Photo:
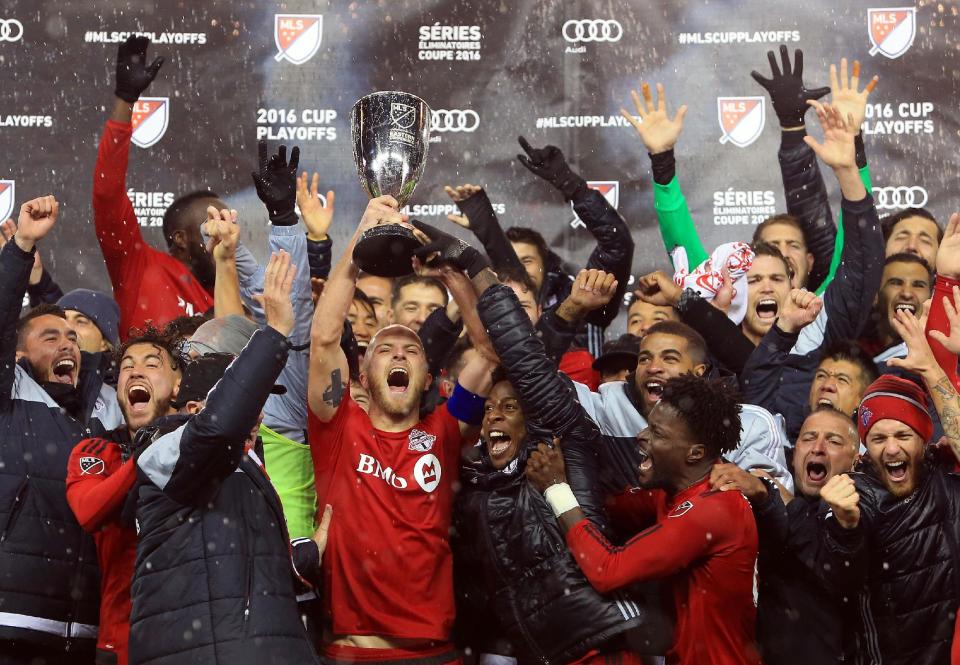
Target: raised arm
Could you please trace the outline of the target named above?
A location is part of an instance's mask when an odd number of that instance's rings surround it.
[[[308,188],[308,175],[305,170],[297,180],[297,188],[296,201],[307,229],[307,248],[309,260],[309,273],[311,278],[326,279],[329,275],[331,267],[332,242],[327,234],[333,219],[335,207],[335,191],[328,190],[325,197],[319,196],[319,174],[315,172]]]
[[[936,259],[936,269],[937,275],[926,328],[928,339],[937,362],[946,373],[955,387],[960,391],[960,380],[958,376],[956,356],[960,353],[960,316],[957,311],[960,306],[960,211],[951,216],[939,247]]]
[[[112,110],[100,142],[93,180],[93,205],[95,229],[114,289],[121,290],[137,282],[146,260],[143,255],[151,250],[142,237],[139,223],[126,191],[126,177],[132,128],[131,122],[134,105],[153,80],[163,62],[162,56],[147,66],[146,51],[151,41],[147,37],[132,36],[119,46],[117,56],[115,97]]]
[[[362,232],[380,223],[403,223],[406,219],[399,213],[397,200],[390,196],[384,196],[373,199],[369,202],[355,234],[345,248],[343,255],[331,272],[316,306],[312,325],[308,391],[308,403],[311,411],[321,422],[329,422],[335,415],[346,393],[349,374],[347,359],[340,346],[343,324],[352,301],[359,269],[353,261],[353,249]]]
[[[658,99],[655,106],[648,83],[641,83],[642,100],[637,91],[631,91],[631,96],[637,111],[637,118],[621,107],[621,115],[629,121],[646,147],[651,161],[654,184],[654,204],[664,245],[669,256],[677,246],[685,250],[689,265],[698,265],[709,257],[700,240],[686,201],[676,176],[674,148],[682,130],[687,107],[683,104],[672,119],[666,113],[666,99],[662,84],[657,84]]]
[[[260,412],[286,361],[289,345],[287,338],[293,326],[293,311],[289,299],[293,271],[288,254],[273,255],[267,270],[263,303],[267,318],[267,327],[256,332],[210,393],[203,408],[185,425],[158,438],[138,457],[138,466],[152,482],[176,501],[187,504],[205,500],[209,490],[237,468],[244,453],[244,444],[258,424]]]
[[[484,248],[495,271],[500,271],[504,269],[522,271],[523,267],[499,223],[492,205],[484,189],[476,185],[466,184],[455,187],[445,186],[444,189],[448,196],[456,203],[462,215],[448,215],[448,219],[472,231]]]
[[[12,242],[8,242],[0,251],[0,308],[0,406],[9,405],[16,371],[17,334],[16,329],[36,250],[36,243],[48,234],[56,222],[60,205],[52,195],[29,200],[21,206],[18,218],[18,230]]]
[[[534,148],[521,136],[518,141],[526,154],[517,157],[525,167],[557,188],[568,201],[572,202],[577,213],[597,242],[597,246],[591,253],[586,267],[603,271],[613,275],[618,282],[618,290],[614,297],[607,305],[589,312],[585,317],[587,323],[603,328],[610,324],[616,316],[629,278],[634,249],[634,245],[630,231],[623,219],[602,194],[589,188],[585,180],[571,169],[559,147],[549,145],[541,149]]]

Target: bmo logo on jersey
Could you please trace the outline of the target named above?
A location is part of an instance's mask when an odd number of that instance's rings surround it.
[[[419,458],[414,465],[414,478],[418,485],[427,493],[432,493],[439,485],[442,473],[441,465],[438,458],[432,454],[426,454]],[[407,479],[399,475],[390,467],[385,467],[373,456],[361,453],[359,457],[357,472],[379,478],[391,486],[398,489],[406,489],[409,484]]]

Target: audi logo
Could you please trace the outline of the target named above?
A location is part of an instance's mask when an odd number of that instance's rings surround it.
[[[617,20],[588,19],[586,20],[567,20],[562,27],[562,33],[565,40],[572,43],[579,42],[618,42],[624,33],[621,25]]]
[[[873,196],[878,210],[885,210],[912,207],[922,208],[928,203],[928,194],[925,188],[918,186],[900,186],[898,187],[873,187]]]
[[[479,122],[479,116],[474,110],[446,109],[437,109],[432,111],[431,122],[431,130],[438,132],[473,132],[478,128]]]
[[[21,39],[24,31],[23,24],[19,21],[15,19],[0,19],[0,42],[15,42]]]

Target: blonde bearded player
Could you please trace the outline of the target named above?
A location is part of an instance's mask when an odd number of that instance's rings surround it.
[[[359,270],[351,258],[359,234],[380,223],[406,223],[392,196],[371,199],[355,234],[329,278],[318,303],[312,329],[309,383],[309,435],[320,505],[330,504],[341,518],[333,524],[324,561],[325,628],[323,658],[327,663],[362,663],[401,662],[435,665],[459,661],[450,637],[455,612],[451,555],[448,538],[461,443],[467,430],[481,423],[483,401],[491,386],[492,353],[477,356],[464,368],[450,400],[421,421],[419,411],[422,396],[431,383],[423,346],[414,330],[401,325],[386,326],[372,338],[361,367],[360,382],[370,395],[368,414],[350,396],[348,365],[340,346],[342,327],[352,301]],[[475,343],[483,344],[483,330],[476,315],[476,297],[469,281],[460,271],[444,270],[441,279],[456,298]]]

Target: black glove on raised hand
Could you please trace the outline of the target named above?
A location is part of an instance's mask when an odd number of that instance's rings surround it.
[[[154,79],[164,61],[164,57],[157,57],[148,67],[146,63],[146,51],[151,39],[143,36],[131,36],[118,47],[116,70],[115,96],[131,104],[136,102]]]
[[[538,176],[546,180],[563,193],[567,200],[572,199],[575,193],[582,188],[586,188],[586,181],[570,169],[560,149],[555,146],[549,145],[541,149],[533,148],[522,135],[518,140],[527,156],[518,154],[517,158],[525,167]]]
[[[299,220],[295,212],[296,199],[297,171],[299,160],[299,147],[293,147],[288,164],[286,157],[286,145],[279,146],[278,153],[267,159],[267,145],[265,140],[258,143],[259,161],[259,172],[252,172],[252,176],[258,196],[268,210],[270,220],[274,225],[285,226],[295,225]]]
[[[414,255],[425,265],[435,267],[446,264],[466,272],[471,279],[484,269],[490,266],[489,262],[483,254],[463,241],[434,227],[413,218],[410,223],[429,238],[430,243],[415,250]],[[439,255],[428,261],[429,257],[435,253]]]
[[[788,48],[781,44],[780,49],[783,71],[779,68],[773,51],[767,51],[773,78],[767,79],[754,70],[751,75],[769,94],[781,128],[795,128],[804,124],[804,115],[809,107],[807,100],[816,100],[830,93],[830,87],[823,87],[810,90],[805,88],[802,80],[803,68],[803,50],[795,49],[794,62],[791,70]]]

